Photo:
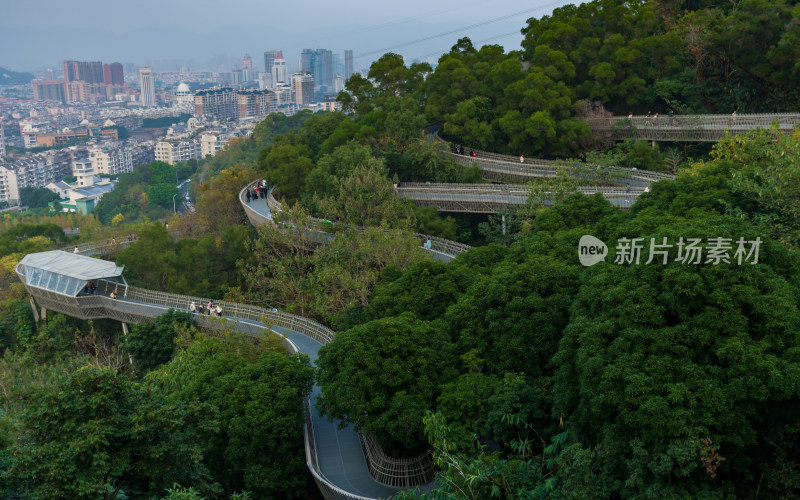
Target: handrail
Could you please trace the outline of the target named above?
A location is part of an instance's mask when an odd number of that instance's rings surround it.
[[[665,179],[674,180],[675,176],[671,174],[644,170],[630,169],[614,166],[605,166],[591,163],[560,160],[549,160],[532,158],[524,158],[520,161],[521,157],[489,152],[469,148],[462,154],[451,151],[446,152],[455,161],[463,166],[469,166],[477,162],[484,171],[484,178],[491,180],[498,180],[497,176],[504,176],[528,179],[536,177],[555,177],[559,169],[590,171],[615,175],[623,179],[628,179],[643,181],[647,183]],[[435,139],[439,142],[448,143],[440,137],[437,130],[434,135]],[[497,175],[491,176],[485,175],[487,171]],[[475,156],[470,155],[474,152]]]
[[[441,256],[450,259],[473,248],[469,245],[438,237],[416,234],[415,236],[422,241],[426,238],[430,239],[431,244],[431,248],[426,248],[421,245],[422,249],[432,254]],[[254,183],[252,182],[240,191],[239,196],[240,202],[244,208],[248,217],[253,225],[257,225],[272,221],[269,216],[259,213],[245,202],[244,192]],[[283,210],[282,202],[275,199],[272,188],[267,193],[266,200],[270,213],[276,213]],[[323,222],[321,219],[311,218],[318,225]],[[319,230],[320,234],[325,235],[321,240],[325,240],[329,235]],[[360,231],[365,228],[357,227]]]
[[[396,459],[387,455],[373,437],[360,435],[362,445],[370,474],[377,481],[390,486],[401,487],[411,487],[430,482],[435,476],[433,460],[429,451],[424,452],[416,457],[409,459]],[[240,200],[253,224],[257,225],[269,222],[269,218],[250,207],[243,198],[245,190],[254,183],[252,182],[240,191]],[[471,247],[437,237],[437,241],[431,240],[431,246],[436,245],[441,248],[465,251]],[[278,210],[282,209],[281,205],[273,196],[271,189],[267,195],[267,203]],[[335,334],[332,330],[322,327],[327,329],[329,333],[321,343],[326,344],[332,340]],[[435,252],[441,252],[437,248]],[[319,219],[314,219],[319,223]]]

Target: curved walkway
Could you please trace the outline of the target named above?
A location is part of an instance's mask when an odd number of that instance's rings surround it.
[[[305,444],[307,464],[315,480],[326,498],[361,500],[391,497],[403,488],[389,486],[378,482],[370,475],[359,435],[350,425],[340,430],[336,424],[321,416],[314,406],[309,404],[305,433]],[[170,309],[188,311],[188,304],[193,300],[198,303],[207,303],[209,299],[160,292],[99,280],[97,293],[89,296],[70,297],[27,285],[24,266],[19,264],[16,269],[17,275],[41,307],[83,319],[109,318],[127,323],[150,321]],[[230,326],[246,334],[263,334],[267,329],[285,336],[292,348],[309,355],[312,361],[316,360],[320,347],[332,339],[335,332],[311,320],[274,310],[222,301],[223,318],[194,314],[195,322],[214,327]],[[314,385],[310,398],[319,394],[319,387]],[[113,290],[117,296],[114,300],[109,296]],[[430,482],[425,488],[430,489],[435,485]]]

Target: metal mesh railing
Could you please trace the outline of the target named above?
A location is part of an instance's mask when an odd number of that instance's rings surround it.
[[[431,237],[417,233],[416,237],[423,241],[427,237],[431,239],[431,248],[427,249],[423,247],[423,249],[431,253],[438,254],[447,258],[452,258],[471,249],[471,246],[461,243],[437,237]],[[243,188],[240,192],[240,201],[244,206],[252,225],[259,225],[272,221],[265,215],[260,213],[248,205],[244,198],[244,190],[248,188]],[[267,195],[266,200],[269,208],[273,213],[282,210],[282,203],[275,198],[271,189]],[[320,219],[314,219],[315,222],[322,223]],[[319,241],[324,241],[328,238],[322,237]],[[329,236],[327,233],[319,233]]]
[[[638,139],[660,141],[718,141],[728,133],[734,135],[748,132],[757,128],[769,128],[775,123],[779,130],[786,132],[794,128],[800,121],[800,113],[775,113],[771,114],[689,115],[633,116],[626,117],[618,116],[587,118],[587,122],[595,134],[613,139]]]
[[[376,480],[384,484],[400,488],[407,488],[432,481],[435,477],[435,467],[431,453],[427,451],[416,457],[405,459],[392,458],[387,455],[373,436],[360,434],[361,442],[371,474]],[[409,482],[409,478],[415,478],[417,482]]]
[[[594,171],[602,174],[615,176],[621,179],[630,179],[642,181],[647,183],[665,179],[674,180],[674,175],[658,172],[628,169],[620,167],[604,166],[582,162],[525,158],[522,163],[520,157],[470,149],[465,149],[465,154],[448,152],[451,158],[462,166],[470,166],[476,162],[484,171],[484,177],[488,180],[500,180],[508,178],[526,180],[534,178],[551,177],[556,176],[559,169],[571,170],[584,174]],[[438,134],[434,135],[438,141],[445,142]],[[475,156],[470,156],[473,151]]]

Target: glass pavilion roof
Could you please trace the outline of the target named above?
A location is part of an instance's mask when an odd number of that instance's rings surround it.
[[[24,266],[26,284],[53,292],[69,296],[76,296],[90,280],[103,279],[125,283],[122,273],[124,266],[116,266],[115,263],[96,259],[59,250],[26,255],[19,263]]]

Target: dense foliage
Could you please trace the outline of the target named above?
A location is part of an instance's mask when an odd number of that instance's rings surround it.
[[[106,225],[118,225],[124,222],[137,222],[160,219],[173,212],[175,205],[181,203],[180,194],[176,185],[176,180],[185,179],[195,171],[198,162],[191,160],[187,163],[174,166],[158,161],[136,167],[133,172],[121,175],[114,190],[104,195],[92,213]]]
[[[771,229],[728,214],[733,206],[746,211],[751,219],[766,209],[750,203],[738,185],[738,171],[720,159],[720,164],[702,165],[676,182],[662,181],[642,197],[630,213],[620,212],[600,197],[573,196],[551,209],[537,214],[508,250],[476,249],[447,266],[419,264],[376,288],[368,306],[347,313],[348,323],[358,325],[340,333],[321,356],[322,403],[330,411],[375,434],[390,448],[402,442],[386,432],[398,424],[417,437],[425,431],[443,468],[444,488],[477,498],[495,486],[509,493],[522,489],[572,498],[689,497],[725,494],[791,496],[798,493],[796,439],[798,359],[797,329],[800,321],[800,258],[770,238]],[[375,381],[357,374],[366,366],[379,366],[391,359],[382,353],[389,345],[392,352],[423,348],[417,336],[401,335],[385,339],[388,324],[398,321],[436,333],[439,352],[447,353],[447,367],[413,364],[431,375],[457,369],[458,377],[441,378],[434,389],[386,388],[383,400],[374,395]],[[701,238],[706,253],[713,237],[731,238],[730,263],[706,262],[688,265],[677,260],[679,238]],[[389,402],[398,397],[417,402],[407,407],[434,412],[409,429],[406,417],[387,406],[348,412],[343,408],[362,398]],[[584,233],[608,242],[610,253],[605,262],[586,269],[577,262],[576,246]],[[614,263],[622,251],[613,243],[623,238],[644,238],[645,246],[639,266]],[[758,263],[736,261],[737,239],[762,240]],[[668,261],[645,264],[650,240],[671,242]],[[762,154],[787,148],[786,140],[762,145]],[[721,144],[719,156],[730,155],[736,144]],[[755,149],[759,135],[740,141]],[[471,482],[460,476],[467,470],[477,475]],[[500,443],[498,452],[485,448]]]

